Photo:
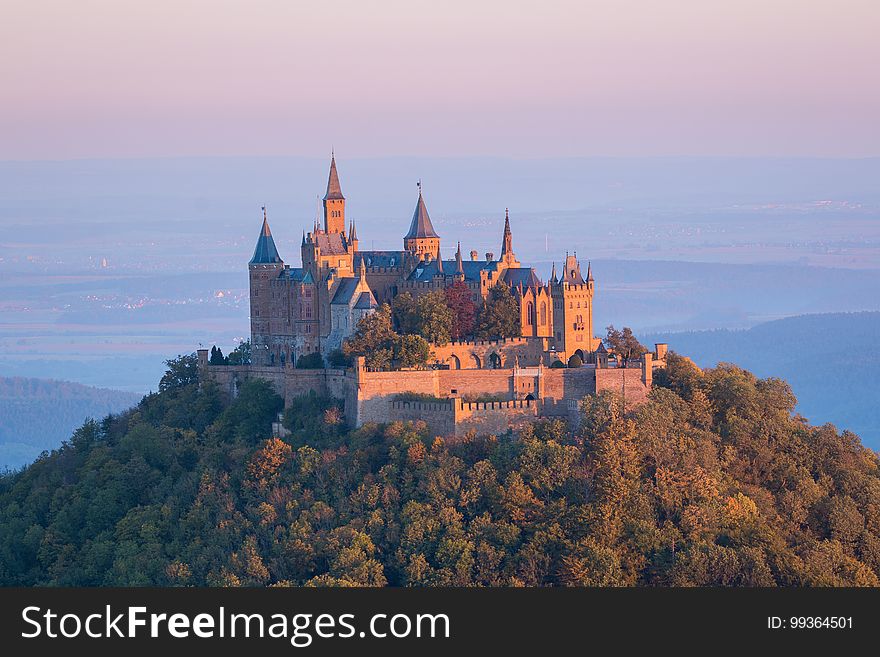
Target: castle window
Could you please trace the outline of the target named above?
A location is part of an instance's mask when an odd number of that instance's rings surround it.
[[[527,325],[534,325],[533,317],[534,319],[534,306],[530,301],[527,306]]]
[[[547,322],[547,307],[545,302],[542,302],[540,308],[540,324],[544,326]]]
[[[311,319],[312,315],[312,310],[310,305],[305,306],[305,318],[307,319]]]

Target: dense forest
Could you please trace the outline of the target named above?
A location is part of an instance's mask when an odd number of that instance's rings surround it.
[[[18,377],[0,377],[0,470],[19,467],[34,460],[43,451],[55,448],[89,417],[103,417],[109,413],[119,412],[137,404],[141,396],[133,393],[94,387],[63,381]]]
[[[813,427],[792,413],[796,400],[783,380],[759,378],[730,364],[703,371],[673,354],[645,405],[624,410],[618,397],[605,393],[583,400],[579,426],[544,420],[515,434],[434,439],[420,424],[369,425],[349,431],[337,403],[314,396],[299,399],[285,416],[291,435],[283,440],[270,436],[270,424],[283,402],[263,381],[249,382],[234,401],[225,400],[213,385],[194,382],[192,360],[173,361],[160,389],[130,411],[81,426],[69,441],[22,472],[0,478],[0,583],[7,585],[550,586],[656,586],[679,585],[768,586],[877,586],[880,573],[880,481],[877,454],[863,447],[856,436],[830,426]]]

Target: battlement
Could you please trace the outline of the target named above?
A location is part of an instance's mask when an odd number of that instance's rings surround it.
[[[516,429],[536,419],[538,415],[538,402],[531,400],[512,400],[488,402],[466,402],[457,396],[446,401],[409,401],[395,400],[387,403],[387,421],[400,421],[425,422],[432,434],[441,436],[454,435],[463,435],[471,431],[476,431],[483,434],[502,434],[511,429]]]

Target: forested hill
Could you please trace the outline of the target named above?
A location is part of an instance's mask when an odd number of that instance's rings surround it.
[[[0,377],[0,469],[20,467],[34,460],[42,451],[57,448],[88,417],[102,418],[109,413],[117,413],[138,404],[141,395],[62,381],[16,377],[10,378]]]
[[[860,312],[802,315],[760,324],[748,330],[711,330],[639,336],[645,344],[664,341],[669,343],[670,348],[689,356],[700,366],[713,366],[719,362],[734,362],[762,376],[774,375],[783,378],[790,383],[799,400],[798,411],[816,423],[830,422],[858,433],[867,445],[876,449],[880,448],[880,406],[876,403],[880,396],[880,350],[880,312]]]
[[[760,379],[731,365],[702,372],[674,354],[646,405],[624,413],[617,398],[607,393],[584,400],[580,428],[572,431],[560,422],[540,422],[514,435],[435,440],[419,425],[366,426],[348,433],[332,400],[304,397],[286,416],[292,435],[284,441],[270,437],[270,423],[283,402],[263,381],[245,383],[238,398],[227,405],[214,387],[193,384],[191,364],[183,364],[163,379],[162,392],[146,397],[135,410],[81,427],[67,444],[21,473],[0,478],[0,583],[7,585],[648,585],[879,585],[880,569],[880,481],[877,455],[832,426],[812,427],[791,414],[796,402],[785,382]]]

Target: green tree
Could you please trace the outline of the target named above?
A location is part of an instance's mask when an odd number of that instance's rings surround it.
[[[492,287],[478,318],[477,327],[477,337],[481,339],[501,339],[521,336],[521,326],[519,305],[509,286],[502,281]]]
[[[210,353],[209,364],[213,366],[222,365],[226,365],[226,360],[223,355],[221,349],[217,348],[217,347],[213,345]]]
[[[417,312],[417,306],[416,301],[410,292],[404,292],[394,297],[391,305],[393,324],[401,334],[414,334],[419,333],[420,324]]]
[[[420,366],[426,364],[431,354],[429,343],[419,335],[399,335],[394,344],[394,349],[393,358],[399,366],[407,368]]]
[[[442,346],[449,342],[453,321],[453,314],[446,302],[446,295],[440,291],[433,291],[419,296],[416,301],[416,313],[418,324],[418,332],[423,338],[431,343]]]
[[[196,353],[192,353],[188,355],[181,355],[176,358],[164,361],[168,368],[159,383],[159,391],[171,390],[198,383],[198,357]]]
[[[344,342],[343,351],[346,356],[353,359],[359,356],[364,356],[366,367],[377,369],[387,369],[390,365],[393,358],[393,348],[398,336],[393,328],[391,308],[387,304],[383,304],[380,308],[360,319],[353,335]]]
[[[228,365],[247,365],[251,364],[251,344],[250,340],[243,340],[227,357]]]
[[[621,330],[617,330],[612,324],[607,327],[607,335],[605,339],[606,346],[622,359],[622,365],[628,361],[635,360],[648,351],[637,339],[629,327],[625,327]]]
[[[312,352],[312,353],[301,355],[296,362],[296,367],[300,369],[320,369],[324,368],[324,360],[320,352]]]

